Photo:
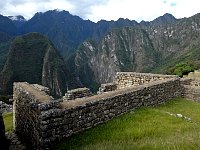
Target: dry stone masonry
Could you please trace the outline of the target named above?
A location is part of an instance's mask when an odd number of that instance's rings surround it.
[[[101,85],[99,89],[98,94],[100,94],[106,92],[117,90],[117,83],[113,82],[112,83],[102,84]]]
[[[181,79],[181,82],[184,88],[182,89],[184,89],[183,96],[184,97],[188,99],[190,99],[194,101],[200,102],[200,80],[185,78],[186,79]]]
[[[115,79],[115,81],[113,81],[117,84],[117,88],[120,89],[125,87],[136,86],[149,83],[149,82],[153,82],[159,80],[163,80],[173,78],[177,78],[177,76],[173,75],[166,75],[156,74],[144,73],[128,72],[117,72]]]
[[[67,92],[63,98],[63,100],[73,100],[79,98],[87,97],[92,96],[92,91],[91,93],[90,89],[86,88],[79,88],[75,89],[68,91]]]
[[[194,72],[190,72],[186,77],[191,79],[195,79],[200,80],[200,70],[195,70]]]
[[[180,79],[176,76],[168,76],[156,77],[157,75],[148,74],[145,76],[144,74],[140,75],[140,81],[137,83],[149,80],[147,84],[122,88],[89,97],[77,98],[73,100],[55,100],[50,96],[46,94],[44,90],[40,90],[36,86],[23,82],[14,84],[14,93],[13,97],[14,101],[14,124],[16,133],[28,143],[36,149],[48,149],[56,140],[60,140],[63,138],[68,137],[75,133],[88,129],[122,114],[138,108],[142,106],[155,106],[165,102],[170,99],[183,95],[183,90]],[[133,79],[139,78],[139,74],[136,73]],[[126,73],[122,73],[124,77]],[[127,73],[129,75],[135,73]],[[159,79],[155,81],[152,79]]]
[[[122,114],[138,108],[142,106],[155,106],[173,98],[180,97],[185,97],[196,101],[200,101],[200,81],[192,79],[181,79],[176,76],[169,76],[152,74],[132,73],[123,72],[117,74],[115,81],[112,83],[101,85],[101,94],[92,96],[90,92],[87,88],[73,90],[68,92],[66,95],[67,99],[55,100],[47,94],[48,90],[44,87],[37,85],[32,85],[25,82],[14,83],[14,92],[13,96],[14,102],[14,125],[16,133],[28,143],[36,149],[47,149],[51,147],[54,142],[70,136],[75,133],[88,129]]]
[[[43,91],[39,89],[35,86],[29,84],[25,82],[20,82],[22,83],[14,83],[14,89],[13,98],[14,102],[13,107],[13,117],[14,129],[17,134],[29,144],[33,145],[35,148],[39,148],[41,143],[41,126],[40,117],[41,115],[41,111],[46,109],[49,108],[56,108],[56,104],[58,104],[58,101],[53,101],[53,98],[49,96]]]

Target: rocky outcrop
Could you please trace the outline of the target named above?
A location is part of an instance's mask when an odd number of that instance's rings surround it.
[[[93,42],[89,41],[84,42],[78,50],[75,58],[76,74],[80,79],[84,80],[81,76],[84,76],[89,82],[85,85],[90,87],[91,83],[95,81],[97,83],[106,83],[112,81],[116,73],[120,71],[133,71],[142,72],[150,70],[157,62],[156,52],[150,40],[148,35],[144,29],[127,27],[122,29],[117,29],[109,33],[97,44]],[[87,70],[91,72],[88,74]],[[88,75],[93,75],[92,77]],[[94,79],[94,81],[91,80]]]
[[[41,84],[49,88],[51,95],[56,96],[60,96],[64,94],[68,86],[70,88],[77,86],[76,81],[71,74],[58,52],[54,47],[52,43],[45,37],[40,34],[36,33],[31,33],[26,35],[17,37],[13,42],[10,49],[7,60],[2,71],[0,75],[0,93],[5,94],[9,94],[12,92],[12,88],[13,82],[18,81],[26,81],[34,84],[35,83]]]
[[[104,36],[99,42],[95,42],[90,40],[85,41],[78,49],[76,53],[75,60],[76,75],[83,83],[85,82],[87,87],[94,83],[105,83],[110,82],[113,78],[116,72],[121,71],[151,72],[159,72],[165,74],[171,74],[170,69],[178,63],[183,62],[188,62],[192,64],[198,68],[200,63],[199,58],[200,54],[199,49],[200,41],[199,43],[200,35],[200,14],[191,17],[178,20],[171,15],[167,14],[163,16],[158,18],[151,22],[140,23],[140,24],[135,26],[129,27],[125,27],[113,30]],[[89,75],[86,78],[80,77],[85,75]]]

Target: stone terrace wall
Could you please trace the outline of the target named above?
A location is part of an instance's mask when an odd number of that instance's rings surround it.
[[[184,97],[191,100],[195,101],[200,102],[200,80],[185,78],[186,79],[181,79],[181,82],[184,88],[183,97]]]
[[[25,137],[30,140],[33,145],[39,149],[44,149],[51,146],[55,140],[59,140],[65,137],[71,136],[73,134],[95,126],[106,121],[111,119],[124,113],[142,106],[154,106],[163,103],[168,100],[182,95],[182,89],[180,85],[180,78],[174,78],[170,79],[153,82],[146,85],[142,85],[135,87],[131,87],[123,89],[97,95],[91,97],[73,100],[54,103],[50,100],[42,102],[42,100],[38,100],[35,96],[33,92],[27,92],[27,88],[21,83],[16,83],[14,90],[15,110],[16,126],[15,128],[18,134]]]
[[[41,114],[41,111],[54,107],[56,102],[52,101],[54,99],[53,98],[49,96],[43,91],[42,91],[37,87],[33,85],[31,85],[25,82],[20,82],[22,83],[14,83],[14,87],[13,98],[14,101],[13,106],[13,115],[14,129],[17,134],[29,144],[34,146],[32,147],[39,147],[41,144],[41,122],[40,118]]]
[[[166,75],[156,74],[144,73],[128,72],[117,72],[115,79],[115,81],[114,81],[117,85],[118,87],[116,88],[120,89],[125,87],[136,86],[149,83],[149,82],[153,82],[159,80],[163,80],[173,78],[178,78],[178,76],[174,75]]]

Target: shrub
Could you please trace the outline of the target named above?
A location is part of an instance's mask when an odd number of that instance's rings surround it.
[[[180,63],[176,64],[175,68],[173,70],[173,74],[177,75],[181,77],[184,75],[186,75],[190,72],[192,72],[196,69],[193,64],[189,63],[187,63],[183,62],[185,63]]]

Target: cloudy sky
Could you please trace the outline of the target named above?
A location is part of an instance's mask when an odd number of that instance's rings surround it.
[[[95,22],[102,19],[109,20],[116,20],[119,18],[127,18],[133,20],[142,21],[140,20],[150,21],[166,13],[171,13],[177,18],[189,17],[197,13],[200,13],[200,0],[0,0],[0,14],[7,16],[10,15],[23,15],[26,19],[30,19],[36,12],[44,12],[48,10],[58,9],[61,10],[68,10],[71,14],[80,16],[84,19],[89,19]]]

